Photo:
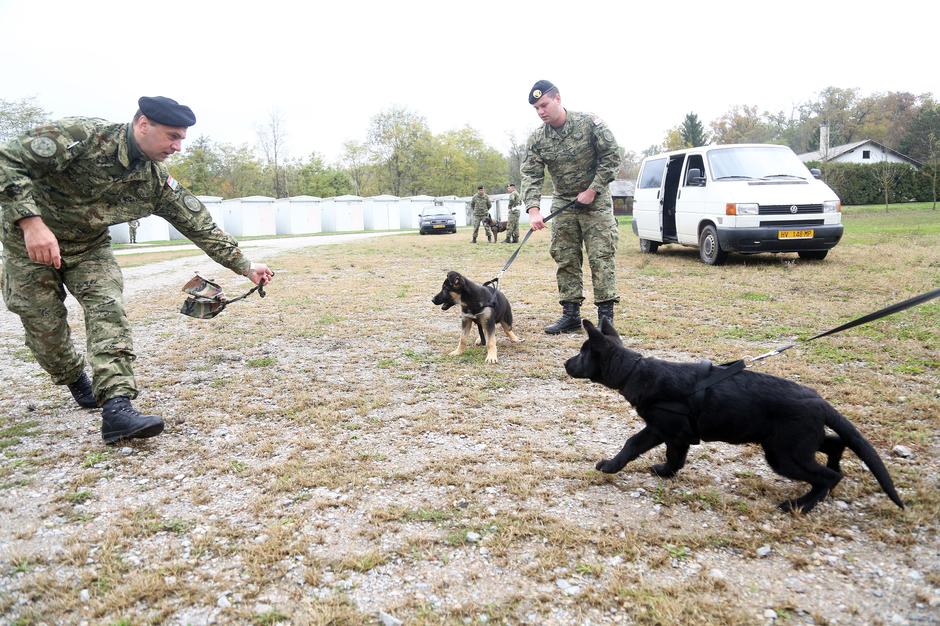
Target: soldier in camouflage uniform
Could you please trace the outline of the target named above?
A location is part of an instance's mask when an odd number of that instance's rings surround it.
[[[603,121],[594,115],[564,110],[558,89],[548,81],[538,81],[529,92],[529,100],[544,123],[528,138],[525,160],[521,168],[524,203],[529,214],[532,228],[538,230],[546,228],[539,207],[545,168],[549,171],[555,186],[552,207],[553,211],[576,199],[578,204],[555,217],[552,225],[551,254],[557,265],[557,279],[562,315],[556,322],[545,328],[546,333],[555,334],[577,330],[581,327],[580,308],[584,298],[582,277],[583,249],[587,252],[591,273],[599,325],[605,316],[612,321],[614,304],[619,301],[615,279],[615,252],[619,234],[608,187],[620,166],[619,148],[614,137]]]
[[[507,187],[507,191],[509,195],[508,213],[506,235],[504,243],[518,243],[520,210],[521,201],[521,197],[514,183],[509,183]]]
[[[484,185],[479,185],[477,193],[471,198],[470,205],[472,217],[472,239],[471,243],[476,243],[480,225],[484,218],[489,215],[489,211],[492,205],[491,200],[485,192]],[[488,224],[484,222],[483,224],[488,241],[495,241],[495,235]]]
[[[69,118],[36,128],[0,147],[0,238],[3,244],[2,296],[8,309],[20,316],[25,332],[25,343],[56,384],[67,385],[77,403],[84,408],[102,407],[102,437],[107,443],[159,435],[165,426],[161,417],[141,415],[129,402],[139,394],[131,363],[135,359],[129,322],[123,306],[123,277],[112,253],[108,226],[154,214],[162,216],[219,263],[256,283],[268,283],[273,275],[265,264],[252,264],[241,252],[236,241],[217,227],[203,204],[170,176],[162,161],[180,149],[187,130],[196,120],[190,109],[167,98],[140,98],[138,111],[131,123],[113,123],[91,118]],[[87,353],[93,376],[91,381],[84,370],[84,360],[72,344],[65,305],[66,288],[83,307],[86,327]]]
[[[137,230],[139,226],[139,220],[128,220],[129,243],[136,243],[136,236]]]

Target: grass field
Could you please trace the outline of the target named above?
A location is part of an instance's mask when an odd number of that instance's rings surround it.
[[[211,322],[181,318],[179,290],[166,290],[130,302],[142,392],[138,406],[168,419],[165,435],[121,449],[101,446],[96,413],[73,410],[21,349],[9,343],[1,383],[26,397],[0,418],[0,622],[9,623],[158,624],[162,623],[323,624],[379,623],[383,613],[412,624],[849,624],[931,623],[940,611],[940,300],[795,348],[756,367],[813,386],[854,422],[881,454],[908,508],[899,511],[850,452],[843,466],[847,475],[831,497],[807,516],[781,514],[775,504],[807,488],[772,474],[757,447],[707,444],[693,448],[687,467],[670,481],[649,474],[663,451],[654,450],[611,477],[593,471],[594,461],[615,453],[641,422],[616,393],[564,375],[563,360],[576,353],[584,336],[549,337],[540,330],[559,314],[547,233],[533,236],[500,284],[513,306],[518,346],[499,337],[499,364],[486,366],[482,347],[448,357],[458,340],[458,315],[429,303],[450,268],[481,282],[496,275],[513,246],[476,244],[464,232],[443,236],[402,235],[293,253],[272,261],[277,277],[266,298],[237,303]],[[940,286],[940,215],[926,208],[881,212],[848,208],[845,237],[825,261],[805,262],[792,255],[731,256],[724,266],[704,266],[693,248],[664,247],[655,255],[641,255],[628,223],[621,226],[616,325],[629,347],[664,359],[725,361],[757,354]],[[911,460],[890,453],[897,444],[912,450]],[[594,317],[589,281],[584,312]],[[244,291],[231,280],[222,282],[228,292]]]

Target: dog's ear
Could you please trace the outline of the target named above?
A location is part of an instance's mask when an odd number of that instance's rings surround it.
[[[462,281],[462,276],[458,272],[454,271],[450,271],[447,276],[447,283],[451,286],[458,289],[461,287]]]
[[[603,317],[601,325],[601,331],[604,335],[616,340],[618,344],[622,345],[619,334],[614,327],[612,323],[608,317]]]
[[[583,319],[582,323],[584,328],[587,332],[589,340],[593,348],[597,349],[606,347],[609,342],[608,338],[592,323],[588,319]]]

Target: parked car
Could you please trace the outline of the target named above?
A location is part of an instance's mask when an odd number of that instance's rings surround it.
[[[421,211],[419,219],[419,231],[421,235],[432,233],[457,233],[456,221],[455,217],[456,213],[444,211],[443,207],[437,206],[433,206],[425,208]]]
[[[674,243],[698,248],[700,259],[711,266],[722,263],[729,253],[795,252],[803,259],[822,260],[842,238],[841,203],[834,191],[818,178],[818,171],[810,172],[789,147],[765,144],[730,144],[683,149],[647,157],[642,162],[635,189],[632,227],[643,253],[655,253],[660,245]]]

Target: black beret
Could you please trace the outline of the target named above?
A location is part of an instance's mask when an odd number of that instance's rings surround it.
[[[484,185],[479,185],[478,187],[478,191],[480,189],[484,189]]]
[[[138,101],[140,111],[149,119],[159,124],[175,127],[189,127],[194,125],[196,121],[195,115],[189,107],[180,104],[174,100],[163,96],[141,97]]]
[[[516,186],[515,183],[511,182],[509,182],[507,186],[514,186],[512,187]]]
[[[528,100],[529,104],[534,105],[543,95],[552,91],[556,91],[557,89],[555,85],[549,81],[545,80],[538,80],[529,91]]]

